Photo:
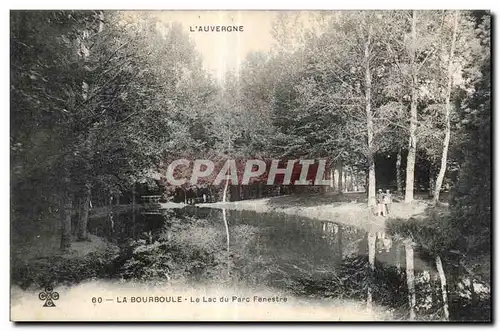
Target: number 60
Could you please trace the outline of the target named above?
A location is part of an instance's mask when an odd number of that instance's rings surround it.
[[[92,297],[92,303],[102,303],[102,297],[99,297],[95,298],[97,297]]]

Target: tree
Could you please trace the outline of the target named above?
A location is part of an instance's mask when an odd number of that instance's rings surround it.
[[[415,123],[408,130],[408,117],[405,113],[405,100],[411,100],[405,85],[412,80],[416,81],[419,73],[430,54],[425,52],[429,47],[428,33],[422,35],[421,50],[416,54],[399,31],[408,21],[407,13],[377,12],[348,12],[320,16],[323,28],[320,33],[313,29],[304,34],[304,43],[297,47],[294,52],[287,51],[280,54],[282,60],[295,70],[276,87],[274,126],[279,130],[274,145],[280,150],[278,154],[299,156],[306,151],[308,155],[329,158],[339,171],[338,182],[342,184],[342,166],[355,166],[367,171],[369,205],[375,205],[375,155],[379,152],[398,152],[400,159],[402,154],[400,141],[407,138],[410,131],[416,129]],[[416,112],[418,86],[414,86],[413,111]],[[390,28],[390,34],[380,26],[382,21]],[[410,62],[418,58],[419,64]],[[408,61],[406,65],[400,64],[403,60]],[[397,177],[401,183],[401,173]]]
[[[451,44],[449,52],[446,94],[445,105],[445,121],[446,125],[445,132],[445,137],[443,143],[441,162],[439,173],[437,177],[436,182],[433,200],[435,203],[439,201],[439,197],[444,177],[447,165],[447,161],[448,149],[450,141],[451,129],[451,105],[450,101],[452,85],[453,75],[453,65],[455,49],[455,44],[457,36],[458,22],[458,11],[454,11],[453,27],[453,31],[451,39]]]
[[[411,27],[411,31],[410,58],[410,89],[411,93],[410,114],[409,139],[406,174],[405,202],[410,202],[413,200],[414,182],[414,175],[416,152],[416,148],[417,140],[416,136],[417,124],[418,84],[418,71],[416,67],[416,49],[417,43],[416,20],[416,11],[412,10]]]
[[[441,60],[442,66],[443,85],[446,84],[442,98],[445,102],[442,102],[444,117],[444,137],[440,155],[441,157],[440,169],[435,181],[436,183],[434,193],[434,203],[438,202],[443,181],[450,162],[450,157],[448,152],[450,148],[450,144],[456,143],[456,137],[454,141],[451,136],[457,132],[457,117],[456,110],[464,99],[468,98],[474,89],[473,85],[479,75],[479,66],[475,60],[483,50],[478,43],[478,39],[474,30],[474,20],[470,13],[461,13],[454,11],[451,16],[443,14],[443,22],[447,23],[448,33],[443,33],[444,35]],[[456,161],[453,155],[451,155],[451,161]],[[449,34],[450,41],[446,40]]]
[[[375,207],[375,195],[376,187],[375,168],[373,139],[374,135],[373,118],[371,107],[371,80],[370,59],[371,55],[370,53],[372,33],[372,27],[370,23],[368,23],[367,33],[364,52],[365,58],[364,60],[365,64],[365,105],[366,113],[367,147],[368,171],[368,206]]]
[[[11,134],[13,169],[13,188],[15,202],[26,192],[35,193],[29,183],[34,179],[42,183],[43,193],[33,197],[33,204],[39,204],[43,210],[53,210],[51,204],[60,204],[62,230],[61,247],[68,248],[70,241],[72,215],[78,210],[77,240],[85,240],[91,195],[92,191],[102,190],[108,194],[115,194],[130,188],[136,180],[158,165],[162,156],[176,150],[171,145],[186,137],[181,132],[188,132],[189,139],[184,141],[196,146],[196,134],[192,121],[186,126],[182,114],[184,109],[204,101],[211,92],[211,84],[203,71],[198,55],[179,25],[173,25],[159,29],[152,17],[135,17],[131,20],[124,14],[116,12],[86,11],[48,11],[44,12],[12,12],[11,26],[12,50],[11,92],[12,106]],[[194,81],[199,86],[193,89]]]
[[[80,78],[85,74],[86,67],[79,65],[77,41],[81,31],[98,20],[98,12],[67,12],[57,11],[35,12],[18,12],[11,12],[11,58],[12,62],[11,77],[11,115],[11,135],[13,168],[12,177],[12,188],[15,202],[22,197],[31,204],[40,206],[39,212],[57,209],[62,210],[61,219],[62,230],[61,247],[65,249],[70,247],[71,223],[73,197],[76,192],[72,178],[72,173],[75,162],[73,144],[78,138],[78,130],[72,117],[77,108],[83,104]],[[42,190],[40,196],[31,186],[36,182],[40,183]],[[25,202],[19,201],[19,205],[24,206]],[[18,211],[15,207],[14,214]]]
[[[450,208],[450,227],[458,232],[456,249],[463,253],[465,258],[462,262],[472,270],[477,268],[486,269],[482,277],[484,281],[489,281],[491,224],[492,220],[491,207],[491,136],[491,66],[490,49],[491,45],[490,18],[489,12],[478,17],[475,32],[476,37],[480,42],[480,50],[474,58],[476,63],[480,64],[479,72],[472,71],[471,73],[476,79],[472,95],[464,100],[460,107],[459,118],[459,128],[457,134],[460,138],[453,151],[460,164],[458,179],[451,191]]]
[[[396,11],[388,13],[386,17],[387,25],[387,32],[384,41],[391,64],[391,78],[396,82],[388,91],[395,101],[406,106],[409,102],[409,112],[405,122],[407,127],[402,133],[408,137],[406,170],[405,202],[413,202],[415,173],[415,166],[418,148],[417,144],[420,121],[419,107],[422,90],[422,82],[433,77],[428,71],[429,64],[435,55],[436,49],[436,39],[440,33],[438,13],[434,11],[418,12],[414,10],[409,13],[405,11]],[[394,87],[397,87],[399,92],[394,93]]]

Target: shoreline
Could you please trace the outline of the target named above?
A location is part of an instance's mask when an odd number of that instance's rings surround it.
[[[408,219],[414,217],[423,216],[424,212],[428,205],[425,201],[416,201],[410,204],[401,202],[392,203],[390,214],[387,216],[376,216],[366,204],[362,202],[338,202],[332,201],[331,203],[309,206],[285,204],[279,206],[273,205],[276,197],[251,200],[225,202],[203,203],[194,205],[199,208],[206,208],[247,211],[253,211],[257,213],[280,213],[292,216],[306,217],[311,219],[323,221],[332,221],[343,224],[360,228],[369,231],[383,231],[387,220],[397,218]],[[281,196],[280,198],[294,197],[292,196]]]

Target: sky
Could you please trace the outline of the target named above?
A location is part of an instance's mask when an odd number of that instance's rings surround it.
[[[233,10],[211,10],[197,11],[173,10],[165,11],[146,11],[151,16],[155,17],[162,23],[168,25],[174,22],[180,23],[202,57],[204,68],[216,78],[219,82],[223,82],[225,76],[228,71],[238,72],[241,65],[249,53],[254,52],[268,53],[275,42],[272,33],[274,23],[279,17],[280,13],[284,13],[285,21],[281,21],[280,28],[282,29],[280,33],[294,39],[300,36],[304,28],[317,33],[322,29],[317,20],[320,11],[300,11],[282,10],[278,11],[264,10],[247,10],[243,11]],[[199,26],[203,28],[221,26],[243,26],[243,31],[232,32],[214,31],[198,31]],[[291,47],[296,47],[301,41],[292,41]],[[127,12],[134,15],[139,14],[144,11]]]
[[[229,70],[233,70],[237,71],[239,66],[244,60],[248,53],[258,51],[267,52],[270,50],[273,40],[271,33],[272,25],[276,12],[268,11],[157,11],[152,13],[163,22],[168,23],[175,21],[181,23],[195,45],[197,50],[203,56],[203,64],[206,69],[214,75],[218,80],[222,80],[225,74]],[[243,32],[218,32],[214,31],[206,32],[190,32],[200,26],[218,26],[216,25],[234,26],[243,26]]]

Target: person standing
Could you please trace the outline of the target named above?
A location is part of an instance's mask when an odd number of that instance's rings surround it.
[[[382,189],[379,189],[376,197],[377,207],[377,216],[385,216],[384,199],[384,195]]]
[[[390,211],[390,205],[392,202],[392,194],[391,194],[389,189],[387,189],[386,192],[383,197],[383,202],[385,210],[385,214],[388,215]]]

